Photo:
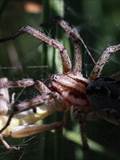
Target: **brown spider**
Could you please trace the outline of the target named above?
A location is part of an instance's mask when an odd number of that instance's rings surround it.
[[[82,69],[82,63],[81,42],[87,50],[89,54],[90,54],[87,48],[77,30],[76,30],[70,26],[69,25],[65,20],[61,19],[60,18],[57,22],[58,25],[64,29],[67,34],[72,40],[74,45],[75,59],[75,63],[73,67],[72,67],[68,52],[66,48],[58,41],[54,39],[50,38],[43,33],[29,26],[22,27],[22,28],[18,30],[18,32],[11,36],[7,38],[0,39],[0,42],[4,42],[8,40],[14,39],[21,35],[25,33],[27,33],[31,35],[41,41],[59,50],[62,61],[63,67],[63,74],[58,74],[51,76],[50,80],[51,82],[49,86],[48,87],[44,85],[41,81],[36,81],[34,85],[41,95],[39,95],[36,97],[30,100],[26,100],[18,104],[14,104],[13,106],[14,110],[13,114],[17,113],[22,112],[29,109],[37,107],[43,104],[45,104],[46,108],[46,112],[43,116],[42,119],[55,112],[56,111],[66,111],[71,109],[69,108],[72,108],[76,118],[79,120],[80,126],[83,145],[86,148],[88,148],[87,137],[86,139],[85,129],[86,121],[93,116],[97,116],[94,114],[94,110],[92,107],[91,102],[88,97],[87,94],[87,88],[96,78],[100,77],[101,73],[102,70],[104,66],[109,60],[111,55],[115,52],[119,51],[120,49],[120,44],[108,47],[103,53],[95,64],[94,68],[92,70],[88,79],[84,77],[83,78]],[[10,122],[8,122],[1,130],[1,132],[4,131]],[[32,132],[34,133],[32,134],[39,133],[37,132],[31,131],[31,136]]]

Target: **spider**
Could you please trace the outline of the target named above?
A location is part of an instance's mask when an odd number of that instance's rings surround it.
[[[0,42],[4,42],[9,40],[13,40],[19,36],[26,33],[31,35],[41,41],[59,50],[62,61],[63,69],[63,74],[57,74],[50,76],[50,83],[48,86],[44,85],[41,81],[37,81],[37,85],[36,87],[38,91],[42,94],[30,100],[26,100],[18,104],[13,104],[14,114],[18,113],[18,118],[20,113],[31,108],[41,107],[42,104],[44,104],[45,112],[44,118],[52,114],[57,111],[66,111],[72,108],[75,116],[80,123],[80,127],[83,146],[85,148],[89,148],[87,140],[86,131],[86,122],[93,117],[98,117],[101,112],[99,108],[97,113],[96,109],[92,105],[91,99],[88,96],[93,87],[97,87],[99,84],[103,84],[104,87],[106,83],[103,78],[101,82],[99,78],[104,66],[109,60],[112,54],[120,50],[120,44],[108,47],[102,54],[98,60],[95,64],[90,74],[89,78],[84,77],[82,73],[82,59],[81,44],[83,44],[90,56],[90,53],[83,40],[80,35],[76,29],[71,27],[64,19],[61,18],[57,20],[57,24],[64,29],[66,33],[70,38],[74,44],[75,60],[75,64],[72,66],[67,49],[58,41],[49,37],[40,31],[30,26],[26,26],[21,28],[14,34],[6,38],[0,39]],[[6,127],[10,127],[7,125],[1,129],[1,135],[6,129]],[[34,130],[30,131],[32,135],[36,133]],[[104,108],[102,113],[106,113],[106,108]],[[38,119],[43,119],[42,117]],[[35,113],[32,114],[35,115]]]

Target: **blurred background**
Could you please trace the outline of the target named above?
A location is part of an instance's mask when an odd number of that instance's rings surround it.
[[[100,0],[48,0],[0,0],[0,38],[10,35],[16,31],[22,26],[29,25],[41,30],[49,36],[58,40],[65,45],[69,52],[72,60],[74,59],[74,54],[73,45],[66,35],[64,33],[57,25],[52,22],[52,19],[57,16],[63,17],[78,30],[96,61],[100,55],[101,55],[104,49],[111,45],[120,43],[120,0]],[[68,114],[68,121],[67,128],[62,131],[44,133],[27,138],[16,140],[8,138],[9,144],[19,144],[24,147],[19,151],[6,151],[2,145],[0,145],[0,160],[6,159],[9,160],[17,160],[15,159],[23,160],[27,159],[31,160],[35,159],[48,160],[69,160],[67,159],[76,160],[120,160],[120,128],[103,121],[90,122],[87,127],[87,132],[91,150],[87,153],[83,152],[80,138],[79,125]],[[45,83],[48,79],[53,73],[61,73],[62,71],[61,61],[59,57],[58,51],[40,42],[31,36],[27,35],[23,35],[15,40],[3,43],[0,44],[0,78],[5,76],[12,80],[27,78],[41,79]],[[116,54],[106,66],[102,74],[105,76],[109,76],[116,73],[120,70],[120,55]],[[91,69],[94,65],[83,46],[83,60],[84,64],[83,69],[84,76],[88,77]],[[26,98],[34,95],[33,91],[22,94]],[[46,120],[48,122],[52,121],[62,116],[60,115],[56,115],[50,119]]]

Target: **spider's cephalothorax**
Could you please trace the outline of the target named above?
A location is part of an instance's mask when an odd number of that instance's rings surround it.
[[[65,74],[61,74],[53,75],[51,78],[51,86],[50,88],[54,91],[59,93],[62,97],[66,105],[66,109],[68,107],[69,110],[70,106],[77,106],[81,111],[85,112],[89,112],[90,110],[90,106],[89,101],[86,94],[86,89],[88,85],[88,80],[83,77],[82,74],[78,73],[69,73]]]
[[[93,115],[93,117],[97,115],[96,111],[101,112],[99,108],[103,106],[101,106],[97,102],[98,106],[94,106],[92,99],[92,93],[95,93],[98,98],[97,100],[98,102],[100,97],[104,92],[104,99],[107,92],[107,98],[109,95],[109,91],[114,92],[105,87],[107,81],[99,79],[102,70],[104,66],[108,61],[113,53],[120,50],[120,44],[108,47],[103,53],[96,63],[95,62],[83,40],[76,29],[71,27],[67,22],[62,19],[57,19],[57,24],[64,29],[64,30],[71,39],[73,43],[74,47],[75,56],[75,62],[73,67],[67,50],[59,41],[58,41],[49,37],[43,33],[37,30],[32,27],[28,26],[23,27],[14,34],[6,38],[0,39],[0,42],[2,42],[13,39],[25,33],[29,34],[41,41],[59,50],[63,66],[63,73],[54,75],[50,79],[50,84],[48,87],[40,81],[34,83],[35,88],[40,92],[40,95],[30,100],[26,100],[18,104],[13,104],[14,108],[16,109],[17,113],[16,117],[19,122],[21,114],[18,112],[23,112],[24,110],[28,110],[35,107],[39,107],[39,112],[32,113],[32,119],[29,119],[29,112],[27,112],[27,117],[24,115],[22,115],[24,120],[23,125],[24,127],[27,122],[27,126],[22,128],[17,124],[17,133],[16,130],[16,125],[14,135],[19,137],[26,136],[26,129],[29,137],[30,135],[60,126],[60,124],[56,123],[49,125],[41,127],[42,126],[33,124],[39,119],[43,119],[49,115],[50,115],[57,111],[64,111],[68,110],[73,106],[73,112],[77,118],[80,124],[81,134],[84,147],[88,147],[87,140],[85,134],[85,124],[88,117]],[[95,65],[88,79],[84,78],[82,74],[82,59],[81,44],[84,46],[93,61]],[[9,123],[8,121],[5,125],[1,130],[1,135],[4,130],[4,134],[12,118],[8,118]],[[104,113],[106,113],[106,107],[103,105]],[[107,109],[111,110],[111,106],[108,105]],[[10,135],[14,130],[10,128]],[[9,116],[5,114],[6,118]],[[14,109],[12,107],[8,109]],[[96,92],[101,91],[98,93]],[[113,112],[113,107],[112,110]]]

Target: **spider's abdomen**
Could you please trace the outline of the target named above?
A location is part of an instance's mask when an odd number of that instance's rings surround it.
[[[93,105],[94,109],[98,110],[106,108],[113,108],[119,110],[120,110],[120,81],[117,81],[113,79],[109,78],[99,78],[95,80],[88,85],[87,90],[87,94],[90,100]]]
[[[93,111],[97,112],[97,115],[101,118],[103,118],[109,121],[118,124],[116,123],[120,123],[120,81],[117,81],[113,79],[109,78],[97,78],[97,79],[90,83],[87,88],[87,94],[92,106],[93,110]]]

